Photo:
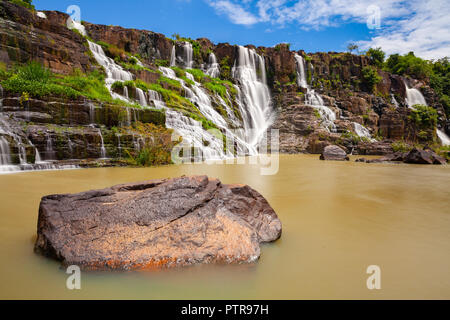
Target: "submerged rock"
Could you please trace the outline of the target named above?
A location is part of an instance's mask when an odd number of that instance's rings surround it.
[[[249,263],[257,260],[260,255],[260,243],[275,241],[281,236],[281,223],[276,214],[267,201],[256,191],[245,185],[223,185],[218,179],[210,179],[204,175],[171,179],[157,180],[115,186],[107,189],[90,191],[77,194],[53,195],[43,197],[39,210],[38,235],[35,247],[36,252],[62,261],[64,265],[77,265],[86,270],[105,270],[109,269],[126,270],[182,266],[201,263]]]
[[[343,149],[335,145],[332,145],[330,146],[325,147],[324,152],[321,154],[320,159],[323,160],[345,161],[346,161],[350,160],[346,153]]]

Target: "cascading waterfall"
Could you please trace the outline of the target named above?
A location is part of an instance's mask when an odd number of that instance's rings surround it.
[[[165,102],[164,102],[160,93],[153,90],[148,90],[148,93],[149,101],[153,102],[155,108],[162,109],[166,109],[167,107]]]
[[[0,136],[0,166],[6,166],[11,164],[11,160],[10,151],[9,145],[6,139],[2,136]]]
[[[147,107],[147,100],[145,94],[142,89],[138,88],[136,88],[136,92],[138,97],[138,100],[140,105],[145,107],[146,105]]]
[[[316,93],[315,90],[311,89],[307,82],[305,62],[303,57],[295,53],[295,57],[297,68],[297,77],[298,85],[303,88],[307,88],[307,93],[305,99],[305,103],[310,106],[318,110],[323,120],[323,124],[328,131],[332,132],[336,132],[336,127],[334,122],[336,121],[336,113],[325,105],[322,98],[320,94]]]
[[[101,142],[100,151],[100,159],[106,159],[107,155],[106,157],[106,151],[104,143],[103,135],[102,134],[101,129],[99,129],[99,134]]]
[[[398,108],[399,108],[399,104],[394,95],[395,94],[391,94],[391,99],[392,105],[393,103],[395,107]]]
[[[176,66],[176,45],[173,45],[171,54],[170,65],[171,67]]]
[[[121,139],[121,135],[119,134],[115,135],[117,136],[118,142],[118,152],[119,158],[122,158],[122,154]]]
[[[413,108],[414,105],[427,105],[425,98],[419,90],[414,88],[409,88],[405,81],[406,93],[406,102],[409,108]]]
[[[253,150],[256,150],[258,144],[266,131],[272,123],[274,116],[272,108],[270,92],[267,83],[264,58],[259,55],[252,49],[241,46],[239,46],[239,54],[237,62],[236,60],[232,71],[233,77],[239,81],[241,89],[240,94],[242,101],[241,107],[245,110],[241,110],[242,114],[247,114],[247,116],[243,116],[244,120],[245,140],[251,146]]]
[[[56,160],[56,154],[54,150],[53,149],[53,143],[51,135],[48,133],[46,133],[46,147],[45,160]]]
[[[194,104],[205,117],[213,123],[235,142],[236,146],[236,151],[239,155],[254,154],[257,152],[255,147],[246,142],[245,137],[239,135],[229,129],[226,121],[213,107],[210,98],[199,84],[188,71],[185,76],[194,83],[191,88],[187,86],[183,79],[177,78],[175,72],[171,68],[160,67],[161,72],[167,77],[178,81],[181,85],[185,92],[185,96]],[[231,152],[224,153],[223,142],[203,129],[200,122],[196,121],[191,121],[180,113],[176,112],[169,112],[166,110],[166,126],[179,132],[185,140],[193,143],[195,147],[200,149],[205,159],[222,159],[235,156]],[[209,144],[206,148],[201,142],[202,131],[204,136],[203,140]],[[192,137],[187,136],[192,135]]]
[[[183,50],[184,54],[183,60],[186,68],[190,70],[193,66],[193,48],[191,43],[189,42],[185,42],[183,46]]]
[[[362,138],[365,138],[372,142],[373,142],[377,140],[373,139],[371,134],[369,130],[360,124],[355,122],[353,124],[354,130],[357,135]]]
[[[437,135],[443,146],[450,146],[450,138],[447,134],[442,131],[438,129],[437,130]]]
[[[208,64],[208,68],[206,72],[207,75],[213,78],[218,78],[220,75],[220,67],[218,63],[217,64],[217,59],[214,53],[210,53],[209,58]]]
[[[133,75],[114,62],[114,60],[106,56],[102,47],[99,45],[88,40],[90,50],[93,54],[96,61],[104,68],[106,72],[106,76],[105,83],[112,97],[116,99],[120,99],[128,102],[128,99],[123,96],[116,93],[111,90],[112,84],[117,81],[133,81]]]

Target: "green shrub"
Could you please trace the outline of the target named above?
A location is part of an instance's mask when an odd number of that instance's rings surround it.
[[[24,80],[16,75],[8,79],[3,81],[2,84],[3,88],[8,91],[21,94],[26,93],[33,97],[39,98],[53,95],[66,97],[67,98],[74,99],[78,98],[81,94],[72,88],[51,83],[45,83],[41,82]]]
[[[204,78],[209,78],[208,76],[203,73],[204,72],[198,69],[189,69],[185,71],[191,73],[194,77],[196,81],[201,82],[203,82]]]
[[[436,127],[437,125],[438,116],[437,112],[434,108],[423,105],[415,105],[413,110],[411,110],[411,114],[409,115],[409,119],[414,122],[416,126],[420,129],[431,129]]]
[[[402,141],[396,141],[392,143],[391,146],[394,152],[403,152],[403,153],[411,151],[413,147]]]
[[[379,75],[377,69],[371,66],[367,66],[362,69],[362,71],[363,81],[369,91],[372,92],[374,91],[375,87],[382,79]]]

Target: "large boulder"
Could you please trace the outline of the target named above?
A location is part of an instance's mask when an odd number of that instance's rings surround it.
[[[436,164],[441,165],[446,164],[447,160],[442,157],[438,155],[431,150],[427,149],[428,150],[423,150],[415,148],[412,150],[405,156],[404,161],[405,163],[416,164]]]
[[[343,161],[347,161],[350,159],[349,158],[346,153],[343,149],[335,145],[331,145],[326,147],[325,146],[324,152],[321,154],[320,159],[323,160]]]
[[[267,201],[256,191],[245,185],[223,185],[218,179],[210,179],[204,175],[171,179],[157,180],[115,186],[107,189],[90,191],[77,194],[53,195],[47,196],[42,199],[39,210],[38,235],[35,246],[35,251],[63,262],[63,265],[76,265],[85,270],[101,270],[110,269],[127,270],[182,266],[200,263],[247,263],[256,261],[260,255],[260,243],[275,241],[281,236],[281,223],[276,214]]]

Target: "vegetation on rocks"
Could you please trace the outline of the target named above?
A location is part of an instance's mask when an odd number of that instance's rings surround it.
[[[375,90],[375,86],[381,81],[381,77],[380,77],[376,68],[371,66],[367,66],[362,69],[362,71],[363,81],[369,91],[372,92]]]
[[[131,128],[123,128],[124,133],[131,132],[143,137],[144,145],[140,150],[136,150],[132,152],[127,151],[128,160],[132,165],[141,166],[151,166],[172,164],[171,155],[171,151],[176,144],[181,141],[172,141],[172,130],[149,123],[145,123],[135,122]]]
[[[415,105],[413,110],[411,110],[411,113],[409,117],[415,124],[419,129],[435,129],[437,125],[438,116],[437,112],[434,108],[422,105]]]

